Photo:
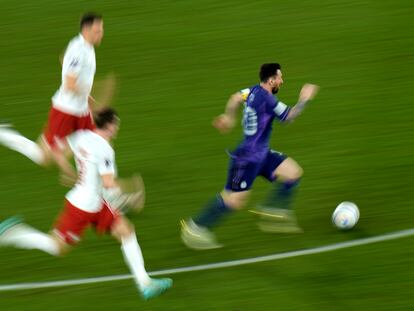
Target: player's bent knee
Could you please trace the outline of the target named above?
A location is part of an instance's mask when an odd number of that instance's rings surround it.
[[[43,140],[40,140],[36,142],[42,151],[43,155],[42,161],[39,164],[43,166],[48,166],[53,163],[53,158],[51,152],[52,152],[50,148]]]
[[[56,256],[61,257],[65,256],[70,250],[70,245],[68,244],[63,240],[59,237],[55,235],[53,237],[56,243],[57,249],[57,251]]]
[[[112,235],[119,240],[125,237],[129,236],[135,232],[133,224],[128,221],[125,217],[121,217],[117,219],[112,228]]]
[[[301,166],[300,166],[295,162],[294,161],[292,166],[291,164],[287,170],[286,170],[285,174],[285,178],[291,181],[295,181],[300,179],[301,178],[303,174],[303,170]]]
[[[298,164],[292,171],[291,179],[293,180],[297,180],[301,178],[303,175],[303,170]]]
[[[229,204],[227,205],[231,208],[237,210],[243,209],[245,205],[245,203],[241,200],[237,198],[238,199],[234,199],[230,200]]]
[[[60,257],[64,257],[68,252],[69,254],[70,248],[70,246],[66,244],[65,245],[61,245],[58,247],[58,251],[57,256]]]
[[[239,210],[245,207],[247,200],[248,195],[244,193],[227,193],[225,192],[221,194],[226,205],[230,208],[235,210]]]

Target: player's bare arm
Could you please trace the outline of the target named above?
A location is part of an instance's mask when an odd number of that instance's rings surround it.
[[[75,93],[80,93],[80,88],[78,85],[78,77],[75,75],[66,75],[64,81],[64,88],[68,91]]]
[[[292,121],[302,113],[309,101],[313,99],[316,96],[317,92],[318,94],[319,86],[312,84],[305,84],[302,88],[300,92],[298,103],[294,106],[291,109],[286,119],[286,121]]]
[[[239,92],[232,95],[229,99],[226,105],[225,113],[218,116],[213,120],[213,126],[218,129],[222,133],[227,133],[231,131],[235,124],[236,116],[240,106],[244,101],[244,96]]]
[[[117,80],[115,75],[112,71],[111,73],[107,74],[104,78],[99,80],[95,80],[92,92],[93,95],[89,95],[88,100],[89,109],[94,112],[107,107],[111,106],[114,96],[116,92]]]
[[[78,78],[76,75],[70,74],[71,75],[66,75],[64,81],[64,86],[66,90],[72,92],[76,94],[80,94],[84,91],[82,91],[82,87],[78,82]]]
[[[101,175],[102,182],[105,189],[105,199],[115,208],[125,213],[129,211],[139,212],[143,209],[145,202],[145,188],[144,183],[140,175],[135,175],[131,178],[127,180],[128,179],[117,180],[113,174],[108,174],[104,175]]]
[[[117,81],[116,75],[112,72],[109,72],[104,78],[99,80],[95,80],[92,92],[93,96],[93,110],[98,110],[107,107],[111,106],[115,93],[116,93]]]
[[[63,175],[69,180],[76,180],[77,176],[77,174],[75,170],[68,160],[68,159],[65,154],[65,153],[59,150],[51,150],[51,154],[61,170]]]

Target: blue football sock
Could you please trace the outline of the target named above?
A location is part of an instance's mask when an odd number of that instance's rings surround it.
[[[230,212],[231,210],[225,203],[223,199],[219,193],[214,198],[209,201],[201,211],[198,216],[193,219],[196,224],[205,227],[210,228],[217,224],[222,217],[226,214]]]
[[[293,198],[300,180],[296,180],[294,181],[288,181],[281,183],[275,184],[268,197],[264,202],[263,206],[284,209],[291,209]]]

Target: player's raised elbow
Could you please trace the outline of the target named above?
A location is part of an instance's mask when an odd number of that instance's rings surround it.
[[[244,102],[244,98],[242,94],[239,92],[235,93],[230,96],[229,102],[233,103],[237,105],[239,105],[243,103]]]

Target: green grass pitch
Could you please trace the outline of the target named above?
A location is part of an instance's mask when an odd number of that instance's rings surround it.
[[[58,57],[71,37],[77,33],[78,16],[85,10],[96,10],[105,16],[105,35],[102,45],[97,50],[97,79],[114,70],[120,80],[115,102],[122,119],[121,131],[116,142],[117,161],[121,177],[140,171],[147,185],[147,204],[143,214],[132,217],[150,271],[273,254],[372,236],[413,227],[412,173],[414,168],[412,83],[414,70],[413,3],[407,0],[235,1],[200,0],[162,1],[5,1],[0,1],[0,69],[0,119],[9,120],[24,134],[33,139],[38,136],[46,119],[51,97],[59,85],[60,69]],[[414,253],[412,237],[327,253],[218,270],[201,271],[174,275],[175,286],[166,295],[147,303],[141,300],[131,280],[58,288],[0,293],[0,308],[7,311],[26,310],[299,310],[414,310],[414,299],[412,294]],[[221,136],[211,125],[212,118],[221,112],[230,94],[256,83],[259,64],[276,60],[282,64],[285,83],[278,95],[284,103],[294,104],[302,83],[311,82],[322,86],[319,95],[298,120],[287,126],[274,125],[272,146],[296,159],[304,169],[305,174],[295,203],[299,221],[305,230],[305,234],[294,236],[265,234],[256,229],[254,216],[246,211],[233,215],[217,231],[218,238],[227,245],[225,249],[208,252],[191,252],[179,240],[179,219],[193,215],[209,197],[221,189],[225,181],[227,160],[224,150],[235,145],[242,135],[239,128],[229,135]],[[80,245],[65,258],[55,259],[36,251],[0,249],[0,284],[70,279],[128,273],[117,243],[108,237],[99,238],[89,231]],[[40,169],[22,156],[1,148],[0,219],[19,213],[31,224],[45,231],[49,229],[62,205],[66,189],[58,184],[57,171]],[[346,233],[337,232],[330,223],[330,216],[337,203],[345,200],[355,201],[361,209],[361,219],[356,229]],[[260,201],[269,186],[260,179],[255,184],[251,206]]]

